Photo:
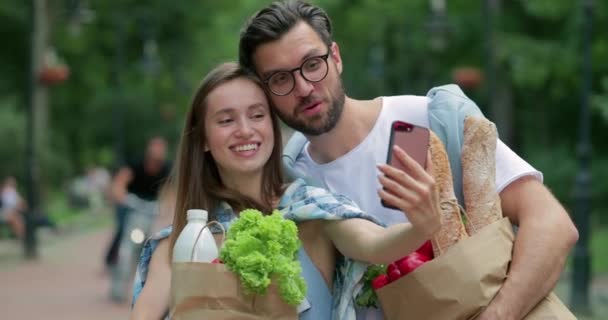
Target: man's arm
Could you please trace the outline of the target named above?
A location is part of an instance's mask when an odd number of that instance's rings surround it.
[[[133,178],[133,174],[130,168],[126,167],[123,167],[118,170],[112,181],[111,188],[110,192],[113,203],[122,203],[126,200],[127,190],[128,185]]]
[[[507,279],[500,290],[486,309],[480,316],[478,320],[501,319],[521,319],[544,297],[554,288],[564,267],[568,254],[578,239],[578,232],[566,211],[543,184],[531,176],[526,176],[517,180],[512,183],[500,193],[503,214],[510,218],[511,222],[519,226],[514,245],[512,261]]]
[[[394,225],[384,229],[368,221],[361,219],[349,219],[326,223],[326,229],[330,238],[340,252],[344,255],[357,260],[374,263],[389,263],[414,251],[425,241],[430,239],[441,227],[441,218],[437,188],[434,180],[430,174],[400,148],[396,146],[394,150],[396,157],[402,163],[404,171],[388,165],[378,165],[381,174],[379,180],[384,189],[378,191],[381,199],[399,209],[407,216],[410,223]],[[433,169],[429,154],[428,170]]]

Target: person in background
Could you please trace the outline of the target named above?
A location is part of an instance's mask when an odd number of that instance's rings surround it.
[[[153,137],[148,141],[144,156],[142,160],[119,169],[112,179],[110,190],[110,197],[115,206],[115,214],[116,222],[114,235],[106,254],[105,261],[107,267],[110,268],[117,263],[118,248],[125,226],[128,216],[129,210],[125,204],[126,198],[129,193],[133,194],[141,199],[150,201],[157,200],[160,189],[169,175],[170,166],[167,160],[167,141],[161,137]]]
[[[24,235],[25,229],[22,213],[27,207],[26,203],[20,195],[17,189],[17,182],[14,176],[7,176],[2,183],[0,198],[1,202],[0,211],[0,222],[6,222],[10,227],[14,234],[18,239],[22,239]]]

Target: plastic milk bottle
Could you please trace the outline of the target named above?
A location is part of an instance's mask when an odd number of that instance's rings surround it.
[[[172,260],[175,262],[210,262],[218,257],[218,249],[211,231],[208,227],[201,231],[208,222],[208,212],[200,209],[191,209],[187,211],[187,223],[177,239],[174,247]],[[194,245],[196,246],[193,252]]]

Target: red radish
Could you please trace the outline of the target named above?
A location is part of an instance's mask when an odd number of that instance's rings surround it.
[[[432,244],[430,240],[428,240],[419,248],[415,251],[429,258],[429,260],[433,258],[434,258],[434,256]]]
[[[215,258],[215,259],[211,261],[211,263],[218,264],[223,264],[223,261],[218,258]]]
[[[389,279],[387,275],[385,274],[381,274],[372,280],[371,285],[374,290],[377,290],[381,288],[389,283]]]
[[[402,275],[399,269],[393,269],[392,271],[388,273],[388,277],[391,283],[392,282],[398,280]]]
[[[431,258],[423,254],[416,252],[414,252],[409,255],[409,256],[418,258],[424,262],[426,262],[432,260]]]
[[[401,274],[405,275],[413,271],[421,265],[430,259],[423,255],[413,251],[413,253],[400,260],[397,265]]]
[[[392,263],[388,265],[386,270],[387,274],[391,273],[394,270],[399,268],[397,267],[396,263]]]

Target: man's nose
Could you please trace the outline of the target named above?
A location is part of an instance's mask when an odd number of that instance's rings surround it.
[[[313,84],[307,80],[302,76],[300,72],[295,72],[294,75],[294,80],[295,82],[294,87],[294,94],[299,97],[305,97],[309,96],[314,88]]]

